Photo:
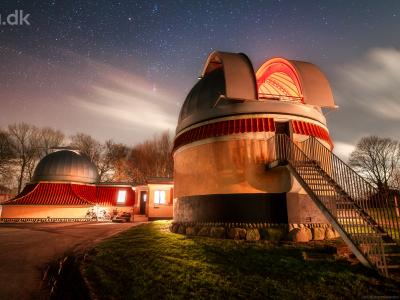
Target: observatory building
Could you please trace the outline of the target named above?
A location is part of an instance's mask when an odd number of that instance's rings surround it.
[[[167,218],[172,218],[172,182],[150,180],[146,185],[134,187],[125,183],[99,183],[97,167],[85,156],[76,151],[68,150],[60,150],[45,156],[37,165],[30,183],[26,185],[22,192],[14,198],[2,203],[1,218],[2,222],[37,221],[86,221],[94,218],[107,220],[112,217],[124,214],[137,215],[140,220]]]
[[[214,52],[208,57],[201,76],[188,95],[181,109],[177,126],[173,155],[175,192],[174,221],[179,222],[256,222],[279,223],[329,223],[298,182],[284,166],[267,169],[265,161],[273,147],[267,141],[276,134],[287,134],[297,145],[312,136],[329,149],[333,148],[325,118],[322,112],[323,107],[334,108],[335,106],[330,86],[326,78],[316,65],[306,62],[274,58],[267,61],[255,72],[247,55],[221,52]]]

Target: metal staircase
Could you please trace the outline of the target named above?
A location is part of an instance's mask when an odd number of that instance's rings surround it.
[[[400,270],[400,217],[396,215],[396,210],[389,197],[381,194],[372,186],[316,139],[312,137],[302,143],[295,143],[285,134],[277,134],[267,141],[269,150],[267,165],[271,168],[278,166],[286,165],[293,175],[302,186],[356,256],[364,265],[375,268],[383,275],[387,277],[392,276],[398,277]]]

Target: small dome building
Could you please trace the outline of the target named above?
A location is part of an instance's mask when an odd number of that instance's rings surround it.
[[[51,181],[74,182],[79,183],[94,184],[98,182],[98,174],[97,167],[86,156],[82,155],[77,151],[67,150],[61,150],[52,153],[44,157],[38,164],[35,169],[31,182]]]
[[[99,183],[99,177],[97,167],[84,155],[72,150],[60,150],[49,154],[40,160],[34,171],[31,182],[27,184],[21,193],[14,198],[2,204],[1,219],[7,222],[14,220],[18,222],[47,220],[48,221],[84,221],[91,220],[95,217],[100,218],[107,218],[116,212],[121,213],[125,212],[133,213],[135,201],[135,190],[131,185],[114,183]]]
[[[333,147],[326,121],[321,109],[325,107],[334,108],[335,106],[331,89],[326,78],[316,65],[306,62],[275,58],[268,60],[255,73],[249,58],[243,54],[215,52],[209,55],[199,80],[190,91],[181,109],[177,126],[173,152],[175,193],[174,222],[256,222],[279,223],[327,223],[324,217],[295,179],[285,167],[278,167],[270,170],[266,170],[265,159],[272,150],[267,141],[276,134],[288,134],[296,144],[313,136],[331,150]]]

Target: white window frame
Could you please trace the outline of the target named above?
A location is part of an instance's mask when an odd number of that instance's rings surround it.
[[[154,193],[154,204],[157,205],[163,205],[167,204],[166,201],[166,191],[164,190],[155,190]]]
[[[127,191],[125,190],[120,190],[118,191],[117,200],[117,204],[124,204],[126,203]]]

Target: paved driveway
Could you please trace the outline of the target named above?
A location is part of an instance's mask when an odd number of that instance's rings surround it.
[[[141,223],[91,223],[87,224],[83,223],[64,223],[60,224],[0,224],[0,299],[28,299],[40,297],[40,293],[41,279],[43,271],[48,263],[62,256],[66,253],[84,249],[103,239],[137,225]]]

